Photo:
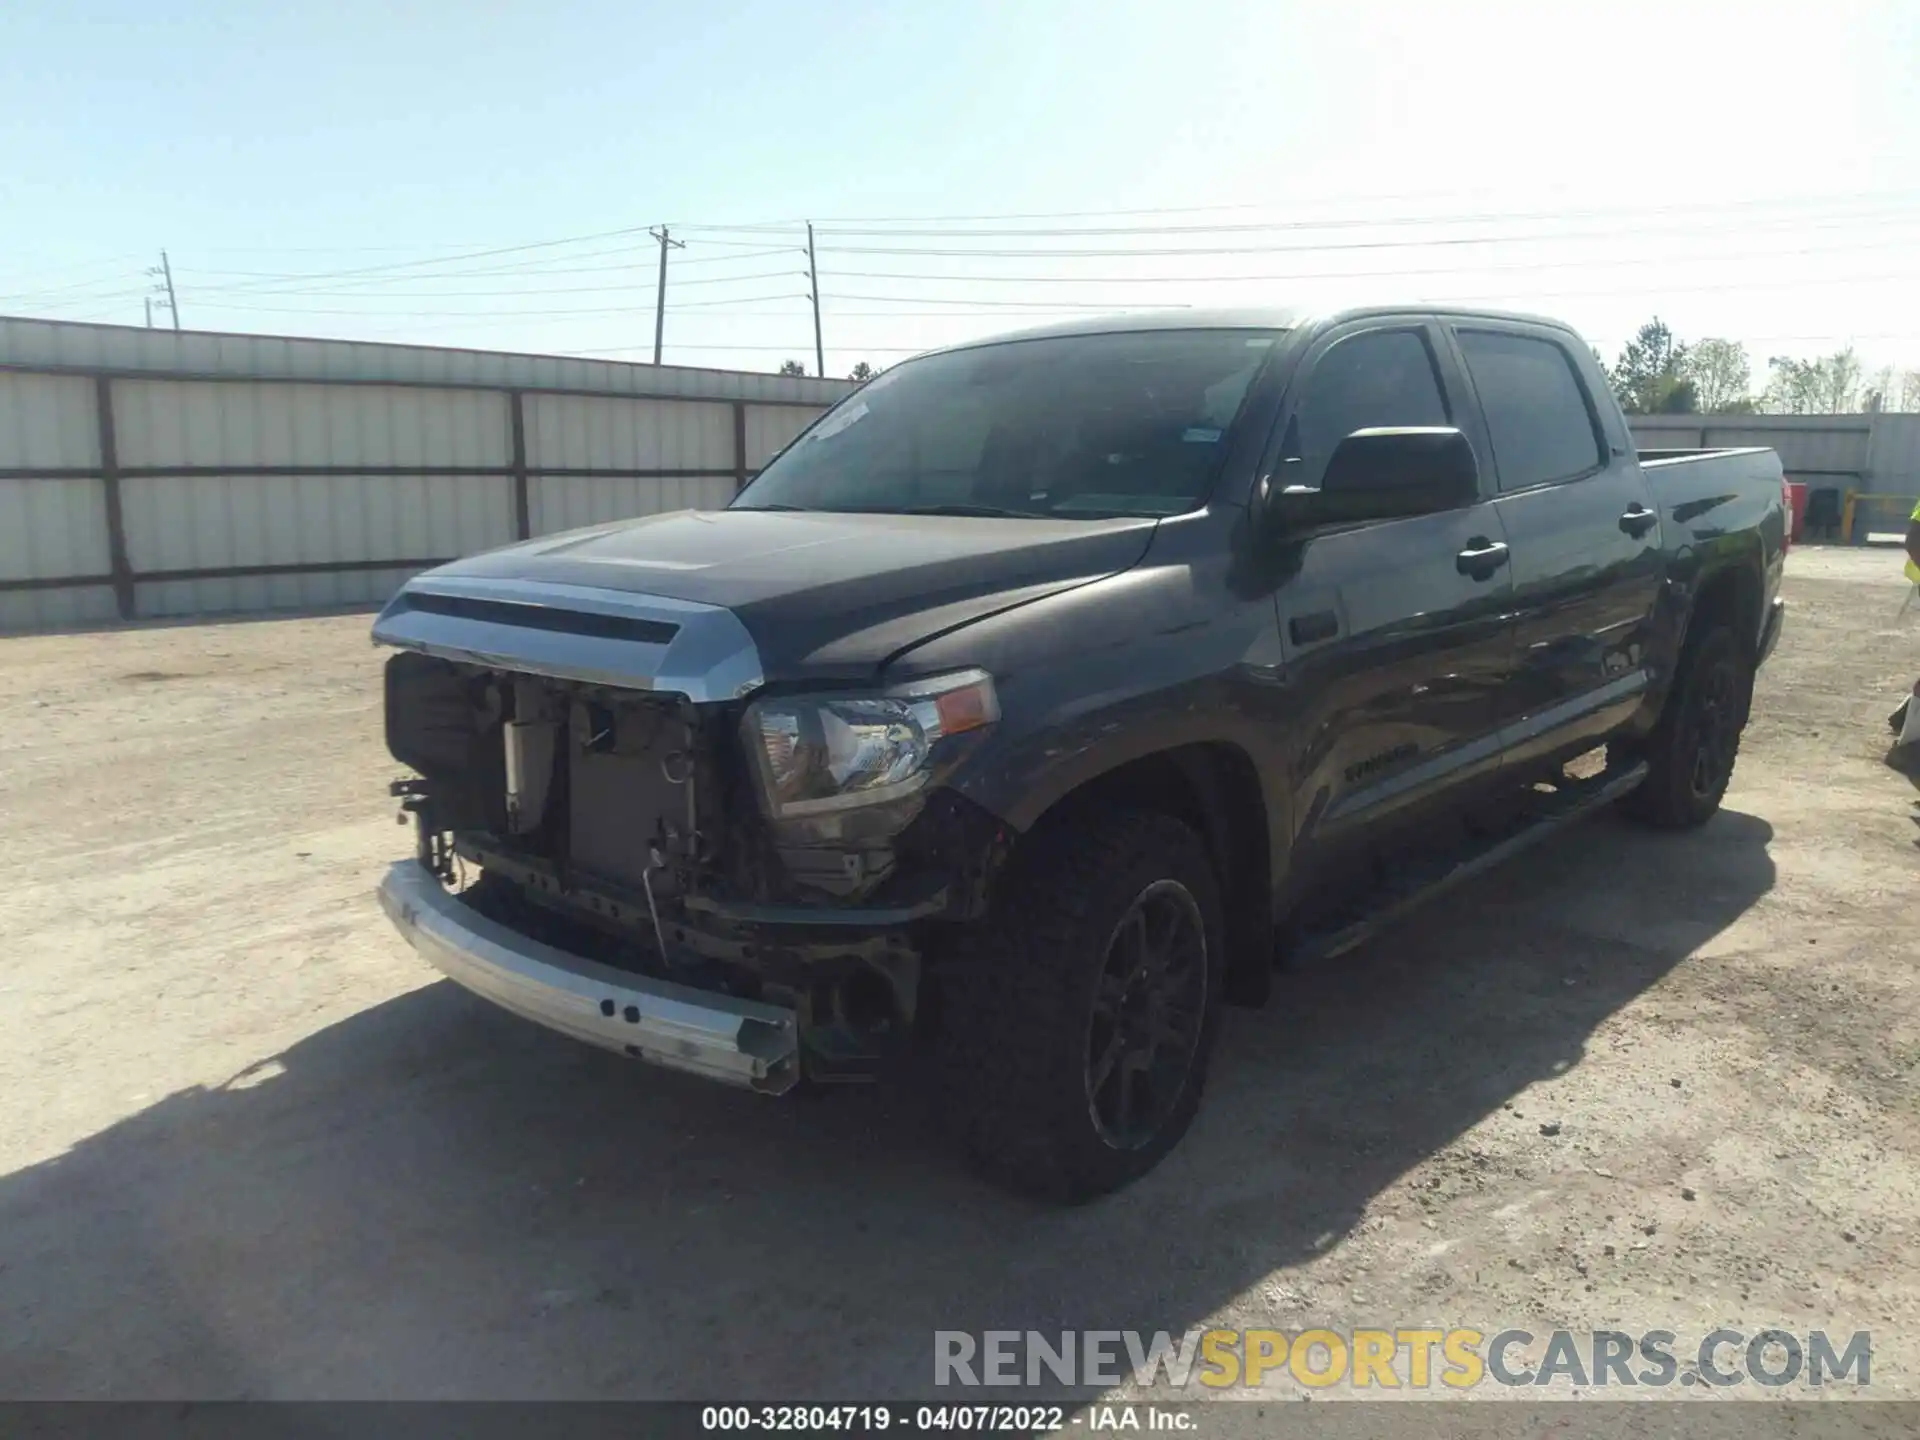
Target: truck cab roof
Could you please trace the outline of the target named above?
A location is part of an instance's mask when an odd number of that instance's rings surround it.
[[[1022,340],[1158,330],[1233,329],[1295,330],[1320,328],[1377,315],[1469,317],[1549,328],[1570,334],[1574,333],[1564,321],[1536,314],[1470,306],[1412,302],[1328,309],[1299,306],[1258,306],[1187,308],[1126,312],[1080,318],[986,337],[937,348],[925,353],[942,353]]]

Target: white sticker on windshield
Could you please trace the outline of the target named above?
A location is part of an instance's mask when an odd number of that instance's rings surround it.
[[[808,435],[808,440],[822,440],[844,431],[862,419],[869,413],[867,404],[862,400],[832,414],[815,427]]]
[[[1181,437],[1184,442],[1193,443],[1213,443],[1218,441],[1223,433],[1221,429],[1206,427],[1193,427],[1185,430]]]

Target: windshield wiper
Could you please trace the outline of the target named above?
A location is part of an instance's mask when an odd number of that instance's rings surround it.
[[[1043,513],[1039,512],[976,504],[951,503],[906,508],[897,513],[913,515],[957,516],[991,518],[1047,518]]]

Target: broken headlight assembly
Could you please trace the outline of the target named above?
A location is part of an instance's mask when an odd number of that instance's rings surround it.
[[[823,693],[764,697],[748,707],[742,722],[744,743],[757,764],[764,806],[773,820],[808,822],[807,829],[838,833],[842,827],[834,821],[877,806],[898,813],[901,824],[918,809],[920,793],[951,768],[971,742],[1000,718],[999,704],[991,676],[975,668],[868,693]]]

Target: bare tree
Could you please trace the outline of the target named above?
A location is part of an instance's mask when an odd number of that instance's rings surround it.
[[[1819,381],[1817,373],[1819,362],[1804,361],[1794,357],[1775,356],[1768,359],[1770,378],[1764,396],[1765,409],[1771,413],[1794,414],[1817,413]]]
[[[1850,345],[1819,362],[1821,381],[1819,393],[1821,402],[1820,413],[1847,413],[1859,410],[1862,364]]]
[[[1908,370],[1903,372],[1900,378],[1898,393],[1898,409],[1903,412],[1920,412],[1920,370]]]
[[[1768,363],[1772,374],[1765,397],[1767,410],[1776,413],[1799,414],[1832,414],[1857,412],[1861,403],[1862,365],[1850,346],[1831,355],[1812,360],[1802,360],[1791,357],[1771,357]]]
[[[1707,338],[1683,350],[1678,370],[1692,384],[1697,408],[1702,413],[1725,413],[1750,410],[1751,367],[1744,345],[1727,339]]]

